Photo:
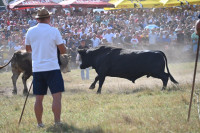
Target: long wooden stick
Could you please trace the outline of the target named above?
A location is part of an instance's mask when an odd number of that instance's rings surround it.
[[[18,124],[18,127],[20,125],[22,118],[25,108],[28,97],[30,93],[30,91],[32,87],[33,81],[32,82],[27,95],[25,101],[21,114]]]
[[[197,51],[195,65],[193,79],[192,89],[191,94],[190,102],[188,114],[188,118],[187,121],[191,120],[190,119],[190,115],[192,103],[194,89],[195,83],[196,73],[198,60],[199,52],[200,39],[200,35],[198,41],[198,42],[197,46],[198,44],[197,49]]]

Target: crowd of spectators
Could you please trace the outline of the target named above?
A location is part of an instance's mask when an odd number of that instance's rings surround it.
[[[68,12],[62,9],[52,10],[53,14],[51,18],[51,25],[59,29],[63,38],[63,43],[67,46],[72,57],[72,62],[76,62],[77,49],[80,45],[81,40],[85,40],[86,45],[89,47],[96,47],[100,45],[110,45],[120,47],[135,49],[155,49],[172,50],[176,48],[183,52],[188,52],[192,53],[196,51],[198,36],[194,32],[194,26],[200,12],[200,6],[195,5],[188,7],[181,8],[151,9],[132,9],[101,12],[84,11],[84,12],[77,9]],[[34,26],[38,23],[34,18],[35,9],[28,10],[30,11],[25,10],[9,11],[0,13],[0,65],[10,59],[14,51],[20,50],[25,48],[24,41],[26,32],[30,27]],[[77,66],[72,63],[73,67]]]

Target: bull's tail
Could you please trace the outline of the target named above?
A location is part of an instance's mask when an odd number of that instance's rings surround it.
[[[15,55],[13,55],[9,62],[2,66],[0,66],[0,70],[1,69],[7,66],[12,60],[14,56]]]
[[[165,59],[167,71],[169,75],[170,79],[173,83],[178,84],[178,82],[174,79],[169,70],[168,65],[167,58],[165,54],[161,51],[160,51],[164,58]]]

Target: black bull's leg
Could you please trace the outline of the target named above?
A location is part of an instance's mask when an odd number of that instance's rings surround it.
[[[97,94],[101,94],[101,89],[103,84],[105,80],[105,76],[100,76],[99,79],[99,87],[97,91]]]
[[[99,79],[99,76],[97,75],[94,81],[89,88],[90,89],[94,89],[96,84]]]
[[[102,86],[105,80],[105,76],[96,76],[95,80],[91,85],[89,88],[90,89],[94,89],[97,82],[98,80],[99,82],[99,88],[98,86],[97,94],[101,94],[101,92]]]

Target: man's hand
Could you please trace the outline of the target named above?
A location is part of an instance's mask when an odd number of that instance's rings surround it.
[[[32,51],[31,45],[26,45],[26,52],[31,53]]]
[[[66,54],[66,48],[64,44],[59,44],[61,45],[57,45],[58,48],[60,52],[60,54]]]
[[[195,25],[196,33],[200,38],[200,20],[198,20]]]

